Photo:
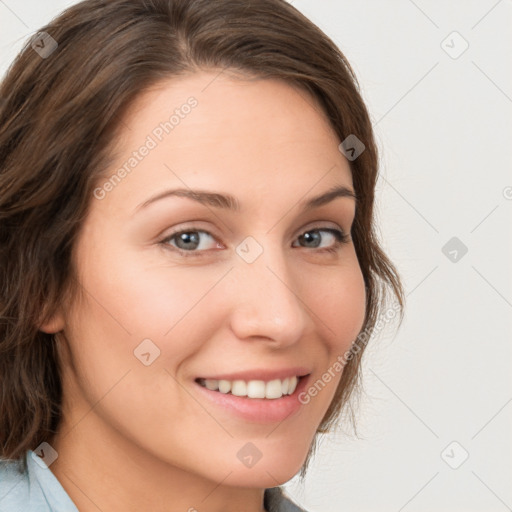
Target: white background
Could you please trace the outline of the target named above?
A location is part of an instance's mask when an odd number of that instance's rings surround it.
[[[365,396],[358,409],[358,437],[342,432],[325,436],[303,484],[296,477],[286,486],[293,499],[311,512],[366,511],[370,512],[471,511],[499,512],[512,509],[512,359],[511,355],[512,283],[511,274],[512,164],[512,75],[511,0],[452,1],[400,0],[295,0],[291,2],[334,40],[356,71],[374,123],[382,158],[378,211],[384,245],[403,277],[407,295],[406,319],[395,337],[390,328],[370,344],[364,363]],[[3,74],[26,38],[74,1],[0,0],[0,70]],[[454,236],[469,249],[465,255],[456,247],[441,250]],[[467,452],[468,458],[456,469],[449,467],[458,465]],[[466,43],[470,46],[459,56]]]

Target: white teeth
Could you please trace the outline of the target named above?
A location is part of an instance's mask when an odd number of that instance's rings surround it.
[[[297,376],[296,378],[295,376],[291,378],[289,384],[288,394],[292,394],[295,390],[297,386],[298,382]]]
[[[271,399],[276,399],[281,397],[282,395],[282,382],[278,379],[270,381],[266,384],[265,391],[265,397]]]
[[[265,389],[266,387],[264,381],[257,380],[253,380],[248,382],[247,387],[247,396],[250,398],[265,398]]]
[[[296,389],[299,378],[295,376],[290,378],[286,378],[282,380],[276,379],[266,382],[259,380],[245,381],[241,380],[230,381],[226,380],[206,379],[199,379],[200,384],[210,390],[214,391],[218,391],[224,394],[230,393],[236,396],[255,398],[277,399],[285,395],[291,395]]]
[[[206,387],[210,390],[218,390],[219,386],[219,382],[216,380],[210,379],[206,379],[205,382],[205,387]]]
[[[225,394],[231,391],[231,382],[226,380],[219,380],[218,383],[218,389],[220,392]]]
[[[239,380],[235,380],[237,381],[234,381],[231,388],[231,392],[233,395],[240,396],[246,396],[247,394],[247,385],[245,381]]]
[[[288,394],[289,384],[289,378],[287,378],[282,381],[282,394]]]

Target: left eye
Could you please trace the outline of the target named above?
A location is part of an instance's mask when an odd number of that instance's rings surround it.
[[[313,242],[313,247],[310,246],[309,248],[318,248],[323,237],[318,234],[322,233],[328,233],[331,237],[335,239],[335,243],[326,249],[330,250],[334,250],[343,243],[347,243],[349,237],[342,231],[337,229],[331,228],[318,228],[316,229],[308,230],[298,237],[298,239],[307,242],[305,243]]]
[[[300,242],[307,244],[306,248],[335,251],[344,243],[349,242],[349,237],[343,231],[332,228],[316,228],[304,232],[296,239]],[[169,246],[173,247],[179,252],[184,253],[188,256],[197,255],[196,252],[204,252],[205,248],[200,235],[201,234],[205,235],[213,241],[217,248],[223,248],[208,231],[200,230],[195,230],[191,229],[173,233],[160,242],[165,246]],[[327,247],[321,246],[325,236],[320,233],[326,233],[332,238],[334,238],[334,242]]]

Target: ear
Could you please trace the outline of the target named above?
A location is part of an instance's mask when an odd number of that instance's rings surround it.
[[[63,330],[65,325],[64,319],[64,315],[62,313],[59,308],[58,311],[45,321],[38,325],[39,330],[48,334],[54,334],[58,332]]]

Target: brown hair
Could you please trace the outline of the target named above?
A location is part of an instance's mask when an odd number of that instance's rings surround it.
[[[371,123],[354,73],[340,50],[320,29],[284,0],[98,0],[86,0],[68,9],[41,30],[44,41],[38,45],[31,39],[13,62],[0,86],[0,221],[0,457],[21,460],[27,451],[54,437],[61,418],[62,389],[54,336],[41,332],[37,326],[49,319],[63,299],[76,290],[71,252],[91,200],[94,183],[109,166],[123,113],[140,94],[160,81],[206,69],[226,69],[261,78],[277,78],[302,89],[317,99],[341,141],[354,134],[366,148],[350,165],[358,201],[352,236],[366,287],[367,299],[364,325],[347,362],[333,400],[317,431],[322,432],[331,428],[359,384],[361,356],[391,291],[402,314],[404,295],[397,272],[380,247],[374,227],[374,192],[378,171],[378,156]]]

